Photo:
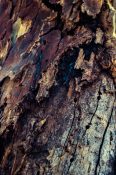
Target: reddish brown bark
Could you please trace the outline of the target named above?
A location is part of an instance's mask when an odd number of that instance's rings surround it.
[[[115,118],[115,92],[116,62],[116,40],[114,34],[113,16],[115,13],[108,5],[108,1],[102,0],[99,1],[95,0],[87,1],[89,0],[48,0],[11,0],[0,1],[0,90],[0,175],[69,175],[111,175],[115,174],[115,141],[116,137]],[[112,6],[115,10],[115,4],[111,3]]]

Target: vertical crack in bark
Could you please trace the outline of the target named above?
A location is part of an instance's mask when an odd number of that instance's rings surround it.
[[[111,119],[113,113],[115,100],[114,99],[113,105],[113,109],[112,107],[111,113],[109,119],[107,123],[107,125],[103,134],[102,140],[100,146],[98,156],[98,158],[95,169],[95,175],[99,174],[98,175],[100,174],[97,172],[100,161],[100,157],[101,155],[102,149],[104,142],[107,131],[110,123]]]
[[[92,116],[90,120],[90,122],[86,127],[86,131],[88,129],[89,129],[92,123],[92,121],[97,111],[99,103],[101,97],[101,93],[100,89],[101,87],[101,83],[100,85],[98,93],[97,102],[97,103],[95,111]],[[85,136],[86,132],[85,130],[85,134],[84,134]]]
[[[75,146],[74,145],[74,150],[72,154],[72,156],[70,160],[70,163],[67,169],[66,175],[68,175],[70,168],[75,158],[76,149],[78,144],[78,139],[76,140],[77,142]],[[75,111],[76,113],[76,105],[75,103],[74,110],[74,118],[73,123],[74,123],[76,116]],[[79,118],[81,114],[81,113],[80,109],[79,112]],[[78,103],[78,105],[79,105],[79,104]],[[80,108],[80,107],[79,106],[79,108]],[[73,128],[73,125],[72,126]],[[63,174],[62,173],[62,175],[63,175]]]
[[[11,20],[14,12],[15,7],[12,1],[11,0],[12,7],[11,8],[10,14],[10,18]]]

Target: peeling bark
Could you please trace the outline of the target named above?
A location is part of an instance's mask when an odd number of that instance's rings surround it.
[[[0,2],[0,22],[1,26],[0,31],[0,175],[81,175],[112,175],[116,173],[116,147],[115,102],[116,62],[116,53],[115,21],[116,9],[114,1],[104,0],[46,0],[5,0]]]

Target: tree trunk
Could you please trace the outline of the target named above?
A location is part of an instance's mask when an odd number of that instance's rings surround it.
[[[16,0],[1,0],[0,3],[0,93],[0,175],[111,175],[116,174],[116,159],[115,155],[116,151],[115,147],[116,141],[115,108],[116,57],[116,25],[115,21],[116,17],[116,5],[114,1],[106,0]]]

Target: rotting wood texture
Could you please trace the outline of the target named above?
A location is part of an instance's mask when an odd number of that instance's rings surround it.
[[[116,149],[115,98],[116,68],[116,5],[115,1],[105,0],[1,0],[0,3],[0,175],[112,175],[116,174]]]

